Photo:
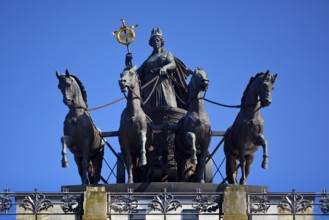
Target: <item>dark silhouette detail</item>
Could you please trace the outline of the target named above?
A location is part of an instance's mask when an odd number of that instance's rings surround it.
[[[154,28],[151,33],[151,36],[149,40],[149,44],[153,49],[151,54],[136,71],[139,75],[143,86],[152,81],[155,77],[159,77],[158,81],[154,81],[143,89],[142,96],[145,101],[150,95],[150,99],[145,104],[145,109],[150,109],[156,107],[161,107],[166,106],[184,108],[184,104],[186,97],[186,90],[187,86],[185,80],[188,75],[188,71],[185,65],[169,51],[167,51],[163,48],[165,41],[162,35],[162,31],[158,28]],[[128,53],[126,56],[126,65],[130,64],[132,60],[132,54]]]
[[[152,163],[152,160],[147,158],[153,139],[152,132],[150,126],[150,120],[143,111],[142,107],[141,90],[139,78],[136,72],[136,68],[127,67],[123,72],[119,81],[119,85],[123,93],[128,91],[127,100],[127,104],[121,115],[120,126],[118,134],[120,144],[128,174],[128,181],[129,183],[145,181],[148,170],[146,164],[148,163]],[[151,165],[147,166],[151,168]]]
[[[101,177],[102,162],[104,153],[104,145],[98,129],[95,126],[88,112],[86,111],[87,107],[87,94],[83,85],[76,75],[71,75],[67,69],[64,75],[56,73],[56,75],[59,81],[58,87],[61,91],[63,95],[63,103],[69,107],[69,111],[64,122],[64,135],[61,139],[62,145],[62,167],[68,167],[68,162],[66,156],[66,147],[68,147],[73,154],[83,184],[96,184],[100,181]]]
[[[189,164],[196,165],[192,181],[197,182],[204,182],[205,164],[209,146],[211,141],[211,129],[209,117],[204,107],[204,101],[201,95],[201,91],[206,91],[208,87],[209,81],[206,74],[202,68],[198,68],[192,73],[192,77],[188,86],[188,100],[187,102],[188,110],[185,116],[180,120],[181,127],[177,133],[175,142],[176,150],[177,174],[177,181],[191,181],[190,176],[188,173],[189,168]]]
[[[272,101],[271,96],[277,74],[271,75],[268,70],[266,73],[259,73],[252,77],[251,78],[243,94],[241,102],[241,109],[236,118],[232,126],[227,130],[225,135],[224,150],[226,157],[226,171],[228,182],[231,184],[237,184],[237,176],[238,166],[240,166],[242,171],[240,183],[244,185],[250,172],[250,168],[253,161],[255,152],[258,150],[259,146],[263,146],[263,157],[262,168],[267,169],[268,167],[268,158],[267,141],[263,135],[264,122],[260,110],[262,107],[266,107],[270,105]],[[239,159],[240,165],[236,164]]]

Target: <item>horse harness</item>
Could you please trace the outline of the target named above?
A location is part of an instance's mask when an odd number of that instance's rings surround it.
[[[84,110],[85,112],[85,114],[89,119],[92,125],[93,129],[94,137],[91,147],[92,150],[99,150],[96,152],[100,152],[104,150],[104,146],[101,145],[100,147],[95,145],[98,142],[102,142],[103,137],[102,137],[101,133],[98,128],[97,128],[90,115],[87,108],[82,106],[75,103],[74,104],[74,108],[80,108]]]

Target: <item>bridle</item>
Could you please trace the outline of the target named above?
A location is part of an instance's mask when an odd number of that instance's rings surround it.
[[[134,92],[132,87],[128,85],[125,86],[130,92],[136,96],[136,98],[140,99],[143,105],[145,105],[147,103],[154,92],[157,85],[160,77],[158,76],[157,76],[155,77],[151,80],[141,87],[141,91],[142,90],[149,85],[155,81],[154,85],[150,93],[147,98],[146,98],[144,102],[142,98],[142,97]],[[139,81],[138,75],[135,73],[134,72],[135,78],[136,76]],[[127,99],[127,96],[125,92],[123,92],[126,99]]]
[[[243,104],[237,105],[228,105],[217,102],[204,98],[203,99],[208,102],[222,107],[231,108],[238,108],[243,109],[253,107],[257,105],[261,100],[258,97],[258,100],[254,103],[249,104],[247,105]],[[259,107],[262,108],[262,107],[263,106]],[[260,89],[262,89],[261,87]]]

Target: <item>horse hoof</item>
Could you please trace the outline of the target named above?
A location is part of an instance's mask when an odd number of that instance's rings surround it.
[[[247,185],[247,182],[245,178],[241,178],[240,181],[240,185]]]
[[[266,162],[262,162],[262,166],[260,166],[264,169],[268,169],[268,163]]]

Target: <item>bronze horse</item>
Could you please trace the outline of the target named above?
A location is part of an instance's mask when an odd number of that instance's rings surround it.
[[[75,75],[71,75],[66,69],[65,75],[59,74],[56,71],[56,75],[59,81],[58,87],[61,91],[63,95],[63,103],[69,107],[69,111],[64,122],[64,135],[61,139],[62,145],[62,167],[68,167],[68,162],[66,156],[66,146],[69,148],[73,155],[83,184],[96,184],[100,181],[101,177],[102,162],[104,153],[104,145],[98,129],[95,126],[87,110],[87,95],[84,87],[80,80]]]
[[[204,182],[205,164],[209,146],[211,141],[211,129],[209,117],[204,107],[204,101],[201,95],[202,91],[206,91],[208,87],[209,81],[206,74],[202,68],[197,68],[194,72],[190,71],[192,76],[189,84],[188,85],[188,98],[187,102],[188,110],[185,116],[180,121],[181,126],[175,138],[177,170],[177,181],[190,181],[189,176],[186,177],[186,172],[188,172],[188,162],[196,166],[193,177],[191,181],[196,182]]]
[[[241,175],[240,184],[245,185],[250,171],[251,165],[254,159],[254,153],[258,150],[259,146],[263,146],[263,155],[262,168],[267,169],[268,165],[268,156],[267,141],[263,135],[264,122],[260,110],[262,107],[266,107],[270,105],[272,101],[271,97],[271,93],[274,88],[274,85],[277,74],[271,75],[268,70],[266,73],[259,73],[249,79],[250,80],[243,94],[241,101],[241,108],[232,126],[227,131],[224,137],[224,150],[226,157],[226,169],[227,179],[229,184],[237,184],[237,176],[238,166],[241,166]],[[239,160],[239,165],[238,165],[237,160]]]
[[[126,67],[124,70],[119,81],[119,85],[123,93],[128,91],[126,108],[123,111],[121,115],[120,126],[118,133],[120,146],[123,153],[125,163],[128,174],[128,182],[130,183],[143,181],[138,171],[141,166],[147,165],[146,164],[151,161],[147,161],[147,154],[153,141],[153,136],[150,124],[150,120],[144,112],[142,108],[141,89],[140,81],[136,71],[136,67]]]

